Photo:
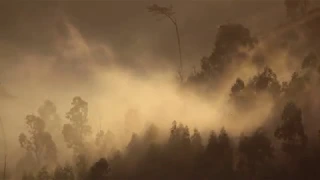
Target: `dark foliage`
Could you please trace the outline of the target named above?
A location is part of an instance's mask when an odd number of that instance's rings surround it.
[[[109,164],[105,158],[101,158],[100,160],[95,163],[94,164],[90,169],[89,174],[89,179],[100,180],[107,180],[109,176],[110,168],[109,169]]]
[[[61,166],[56,164],[57,150],[53,139],[46,128],[47,124],[53,123],[57,129],[61,128],[60,121],[55,105],[50,101],[46,101],[38,110],[39,116],[31,115],[26,116],[27,134],[21,133],[19,137],[19,143],[26,151],[26,155],[19,161],[17,168],[33,165],[35,166],[24,169],[25,173],[21,176],[22,180],[153,180],[205,180],[209,179],[226,180],[283,180],[320,179],[320,131],[317,122],[317,116],[313,116],[312,109],[319,109],[319,104],[312,95],[320,86],[320,64],[316,53],[309,53],[302,61],[301,65],[287,82],[281,82],[273,69],[265,64],[264,54],[259,54],[250,59],[250,53],[258,43],[257,39],[251,35],[250,30],[240,24],[226,24],[219,27],[213,51],[209,57],[204,57],[201,61],[201,69],[189,77],[185,84],[192,84],[197,88],[202,87],[206,90],[212,91],[222,81],[225,74],[230,73],[230,67],[234,65],[238,66],[244,63],[252,63],[258,72],[246,81],[241,77],[235,79],[235,83],[230,87],[230,107],[235,107],[235,112],[244,115],[255,108],[266,108],[258,104],[266,97],[272,101],[272,110],[267,118],[271,123],[262,125],[258,128],[235,137],[230,135],[226,128],[222,127],[220,131],[211,131],[209,135],[205,136],[197,129],[190,130],[188,125],[173,121],[171,127],[168,131],[169,137],[163,142],[159,141],[160,134],[158,127],[154,124],[150,124],[142,134],[134,132],[132,127],[140,127],[139,114],[134,110],[129,111],[125,116],[126,130],[131,137],[126,147],[121,151],[112,149],[115,136],[111,131],[106,132],[100,128],[95,137],[94,156],[88,149],[89,144],[87,140],[92,132],[88,116],[88,103],[78,96],[72,100],[72,106],[66,117],[69,122],[63,125],[62,134],[68,148],[73,150],[72,165]],[[293,19],[300,17],[305,14],[307,7],[307,0],[285,0],[288,16]],[[172,8],[151,5],[148,11],[167,17],[177,26]]]

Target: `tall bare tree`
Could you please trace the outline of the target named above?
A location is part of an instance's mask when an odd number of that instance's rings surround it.
[[[177,38],[179,54],[179,68],[178,73],[181,83],[183,80],[183,66],[182,61],[181,44],[179,30],[177,20],[175,16],[174,17],[175,12],[172,10],[172,6],[168,7],[163,7],[156,4],[154,4],[148,7],[149,12],[150,12],[156,15],[161,15],[167,18],[174,24]]]

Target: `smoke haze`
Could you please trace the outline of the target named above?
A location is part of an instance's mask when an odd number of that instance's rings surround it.
[[[25,2],[3,2],[0,6],[0,77],[2,92],[0,107],[1,118],[5,127],[9,151],[8,159],[19,160],[21,153],[18,141],[18,135],[25,130],[25,117],[29,114],[36,114],[39,107],[48,99],[54,101],[63,124],[67,122],[64,114],[70,109],[72,97],[79,96],[89,103],[89,123],[92,127],[94,134],[101,129],[113,131],[117,138],[117,147],[121,149],[129,142],[132,132],[139,133],[143,132],[148,124],[155,123],[166,138],[173,119],[188,125],[190,129],[197,128],[201,131],[207,132],[225,127],[231,136],[237,136],[244,132],[253,130],[265,123],[274,107],[274,102],[268,95],[261,96],[255,108],[240,117],[229,105],[228,101],[231,87],[234,83],[236,78],[240,77],[246,82],[260,70],[246,64],[231,67],[222,84],[214,95],[210,94],[213,98],[205,98],[188,89],[183,91],[177,82],[177,71],[178,59],[176,39],[172,24],[165,19],[159,21],[147,11],[145,7],[157,1],[142,1],[118,2],[114,1],[76,2],[71,1]],[[245,24],[256,37],[262,35],[286,19],[277,17],[285,17],[282,1],[229,1],[183,1],[160,2],[165,5],[172,4],[177,14],[181,34],[183,58],[186,76],[192,73],[194,65],[198,70],[202,56],[209,56],[212,51],[218,25],[228,22]],[[305,56],[305,51],[292,55],[287,48],[271,49],[272,44],[262,43],[260,48],[248,53],[253,56],[258,52],[269,55],[264,59],[278,76],[279,81],[288,81],[293,73],[301,64],[301,58]],[[126,120],[125,114],[132,109],[138,111],[138,117],[132,125]],[[62,137],[52,135],[63,153],[65,149]],[[297,42],[297,47],[290,47],[291,50],[305,45]],[[294,62],[288,66],[289,59]],[[4,151],[0,147],[0,154]]]

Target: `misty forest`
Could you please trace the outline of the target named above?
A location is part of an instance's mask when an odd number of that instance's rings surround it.
[[[202,57],[191,63],[194,56],[188,54],[202,48],[191,49],[198,44],[188,45],[183,18],[177,5],[148,3],[139,9],[145,12],[144,28],[148,29],[148,24],[169,29],[164,33],[154,32],[145,39],[169,39],[166,46],[172,50],[173,56],[159,56],[151,54],[163,51],[150,44],[141,49],[139,43],[128,50],[122,50],[123,57],[112,49],[130,43],[131,39],[123,40],[119,44],[103,43],[85,38],[86,31],[75,25],[87,19],[70,18],[63,10],[56,10],[55,21],[46,22],[43,26],[54,23],[61,24],[45,33],[53,33],[55,49],[44,50],[43,40],[40,46],[27,52],[1,42],[1,73],[0,97],[1,103],[0,118],[0,179],[7,180],[188,180],[320,180],[320,109],[320,11],[316,1],[300,0],[281,0],[279,8],[283,16],[273,17],[272,24],[259,20],[266,30],[262,33],[247,22],[229,20],[221,22],[207,39],[210,51],[206,54],[199,50]],[[137,35],[141,29],[121,29],[117,30],[107,27],[121,36],[122,30]],[[126,67],[116,62],[127,55],[136,62],[128,61]],[[21,30],[28,31],[33,38],[41,35],[30,27]],[[29,40],[21,37],[21,42],[28,46]],[[13,50],[15,54],[9,63],[9,54]],[[110,10],[108,19],[116,18]],[[201,29],[192,34],[200,37]],[[7,29],[5,35],[9,35],[12,30]],[[205,24],[210,24],[211,20],[206,20]],[[279,23],[276,19],[284,20]],[[148,42],[141,40],[141,44]]]

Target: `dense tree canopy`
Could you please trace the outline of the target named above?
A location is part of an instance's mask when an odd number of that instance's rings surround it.
[[[252,179],[256,180],[313,179],[320,179],[320,130],[317,111],[320,106],[317,96],[320,86],[320,63],[316,51],[306,48],[301,56],[297,67],[290,72],[291,76],[284,81],[280,76],[275,66],[264,58],[268,53],[257,54],[258,40],[252,35],[249,29],[242,25],[229,23],[220,26],[216,35],[213,51],[210,56],[202,58],[200,62],[200,70],[190,75],[185,84],[192,85],[197,88],[204,87],[207,93],[197,93],[200,97],[212,93],[216,93],[215,88],[222,84],[226,86],[224,81],[227,74],[233,83],[228,84],[227,91],[226,110],[232,109],[232,113],[236,114],[232,120],[232,127],[245,122],[249,128],[245,132],[234,133],[227,126],[209,126],[204,130],[177,121],[173,121],[170,128],[162,129],[157,126],[157,122],[149,123],[143,126],[141,115],[136,109],[129,109],[124,115],[123,121],[125,125],[123,132],[126,140],[123,148],[117,148],[116,137],[121,133],[109,131],[110,127],[100,127],[96,131],[91,126],[89,119],[89,104],[78,95],[72,99],[70,110],[66,113],[65,120],[68,122],[63,125],[55,104],[47,99],[38,109],[38,115],[26,115],[25,122],[28,132],[19,134],[18,141],[21,147],[25,152],[17,164],[16,172],[18,179],[29,180],[158,180],[189,180],[206,179],[229,180],[237,179],[244,180]],[[284,0],[288,16],[293,19],[300,17],[305,13],[308,5],[306,0]],[[58,161],[60,153],[54,141],[60,139],[58,135],[62,135],[65,145],[72,155],[68,162]],[[148,7],[150,11],[172,18],[174,12],[169,8],[164,8],[155,5]],[[256,72],[247,77],[242,77],[232,66],[239,68],[244,64],[248,64]],[[269,109],[266,117],[250,116],[252,111]],[[225,117],[218,119],[224,125]],[[207,101],[217,101],[213,98],[207,98]],[[259,120],[259,128],[254,124]],[[200,118],[193,121],[201,121]]]

